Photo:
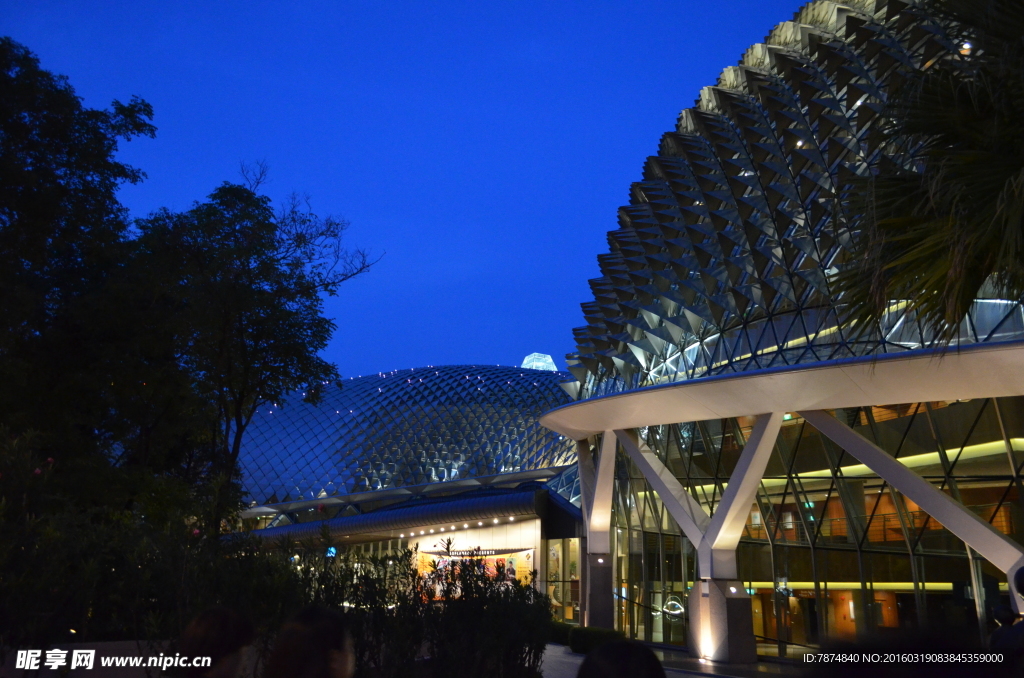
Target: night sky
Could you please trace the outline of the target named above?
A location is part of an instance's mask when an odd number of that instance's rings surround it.
[[[616,228],[616,212],[676,116],[752,43],[762,41],[774,24],[791,19],[800,2],[775,0],[604,2],[120,2],[0,2],[0,31],[33,50],[48,70],[66,75],[89,107],[102,107],[137,94],[154,105],[157,137],[122,145],[121,159],[146,171],[146,182],[122,189],[122,199],[136,217],[161,207],[184,209],[225,181],[239,181],[239,162],[266,161],[271,171],[265,191],[277,201],[294,192],[309,194],[315,211],[349,219],[348,243],[385,256],[369,274],[347,283],[326,308],[339,327],[326,354],[346,377],[408,367],[461,363],[518,365],[529,352],[549,353],[563,369],[565,353],[574,350],[571,328],[584,324],[579,304],[591,298],[587,280],[598,275],[597,254],[607,251],[606,232]]]

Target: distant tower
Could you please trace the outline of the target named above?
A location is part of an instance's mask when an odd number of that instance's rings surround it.
[[[551,356],[546,354],[536,353],[532,353],[525,357],[520,367],[529,369],[553,371],[558,371]]]

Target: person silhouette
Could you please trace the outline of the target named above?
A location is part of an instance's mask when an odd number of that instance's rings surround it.
[[[179,639],[177,650],[184,658],[210,657],[209,667],[191,667],[177,672],[187,678],[235,678],[241,666],[243,649],[253,642],[254,632],[251,623],[233,610],[227,607],[217,606],[203,611],[191,621]]]
[[[589,652],[578,670],[577,678],[666,678],[665,672],[660,662],[651,649],[637,641],[622,640],[602,644]]]
[[[311,605],[298,612],[281,630],[267,663],[264,678],[352,678],[355,671],[355,651],[352,637],[342,615],[336,611]]]

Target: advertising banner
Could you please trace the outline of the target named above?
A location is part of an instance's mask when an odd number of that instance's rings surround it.
[[[417,570],[421,576],[434,572],[435,567],[442,570],[452,563],[463,560],[478,560],[489,576],[495,576],[498,571],[502,569],[508,579],[516,579],[522,583],[529,583],[529,573],[535,569],[534,548],[501,548],[442,551],[422,551],[418,552]]]

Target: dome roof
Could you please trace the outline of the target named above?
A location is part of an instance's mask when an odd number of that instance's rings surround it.
[[[547,410],[571,401],[559,384],[571,377],[563,373],[514,367],[457,365],[408,369],[342,380],[328,387],[317,406],[297,398],[260,408],[248,428],[239,461],[243,470],[243,486],[254,502],[265,504],[333,496],[529,470],[573,463],[576,455],[574,443],[540,426],[537,420]]]
[[[867,176],[883,161],[912,169],[914,160],[898,148],[880,147],[878,132],[890,83],[939,59],[968,60],[971,52],[955,27],[929,16],[915,3],[875,0],[840,3],[820,0],[811,2],[745,53],[737,66],[726,67],[715,85],[702,89],[696,105],[681,112],[676,129],[663,136],[657,155],[647,159],[642,180],[631,187],[631,203],[619,210],[619,229],[609,233],[610,252],[598,256],[602,276],[589,282],[595,298],[582,305],[587,325],[574,330],[578,353],[568,356],[568,368],[582,384],[582,397],[720,374],[918,349],[938,342],[899,306],[875,332],[852,338],[843,324],[843,301],[833,294],[829,281],[855,250],[860,220],[847,198],[852,178]],[[1002,341],[1024,337],[1024,316],[1017,300],[986,299],[976,302],[962,326],[959,343]]]

